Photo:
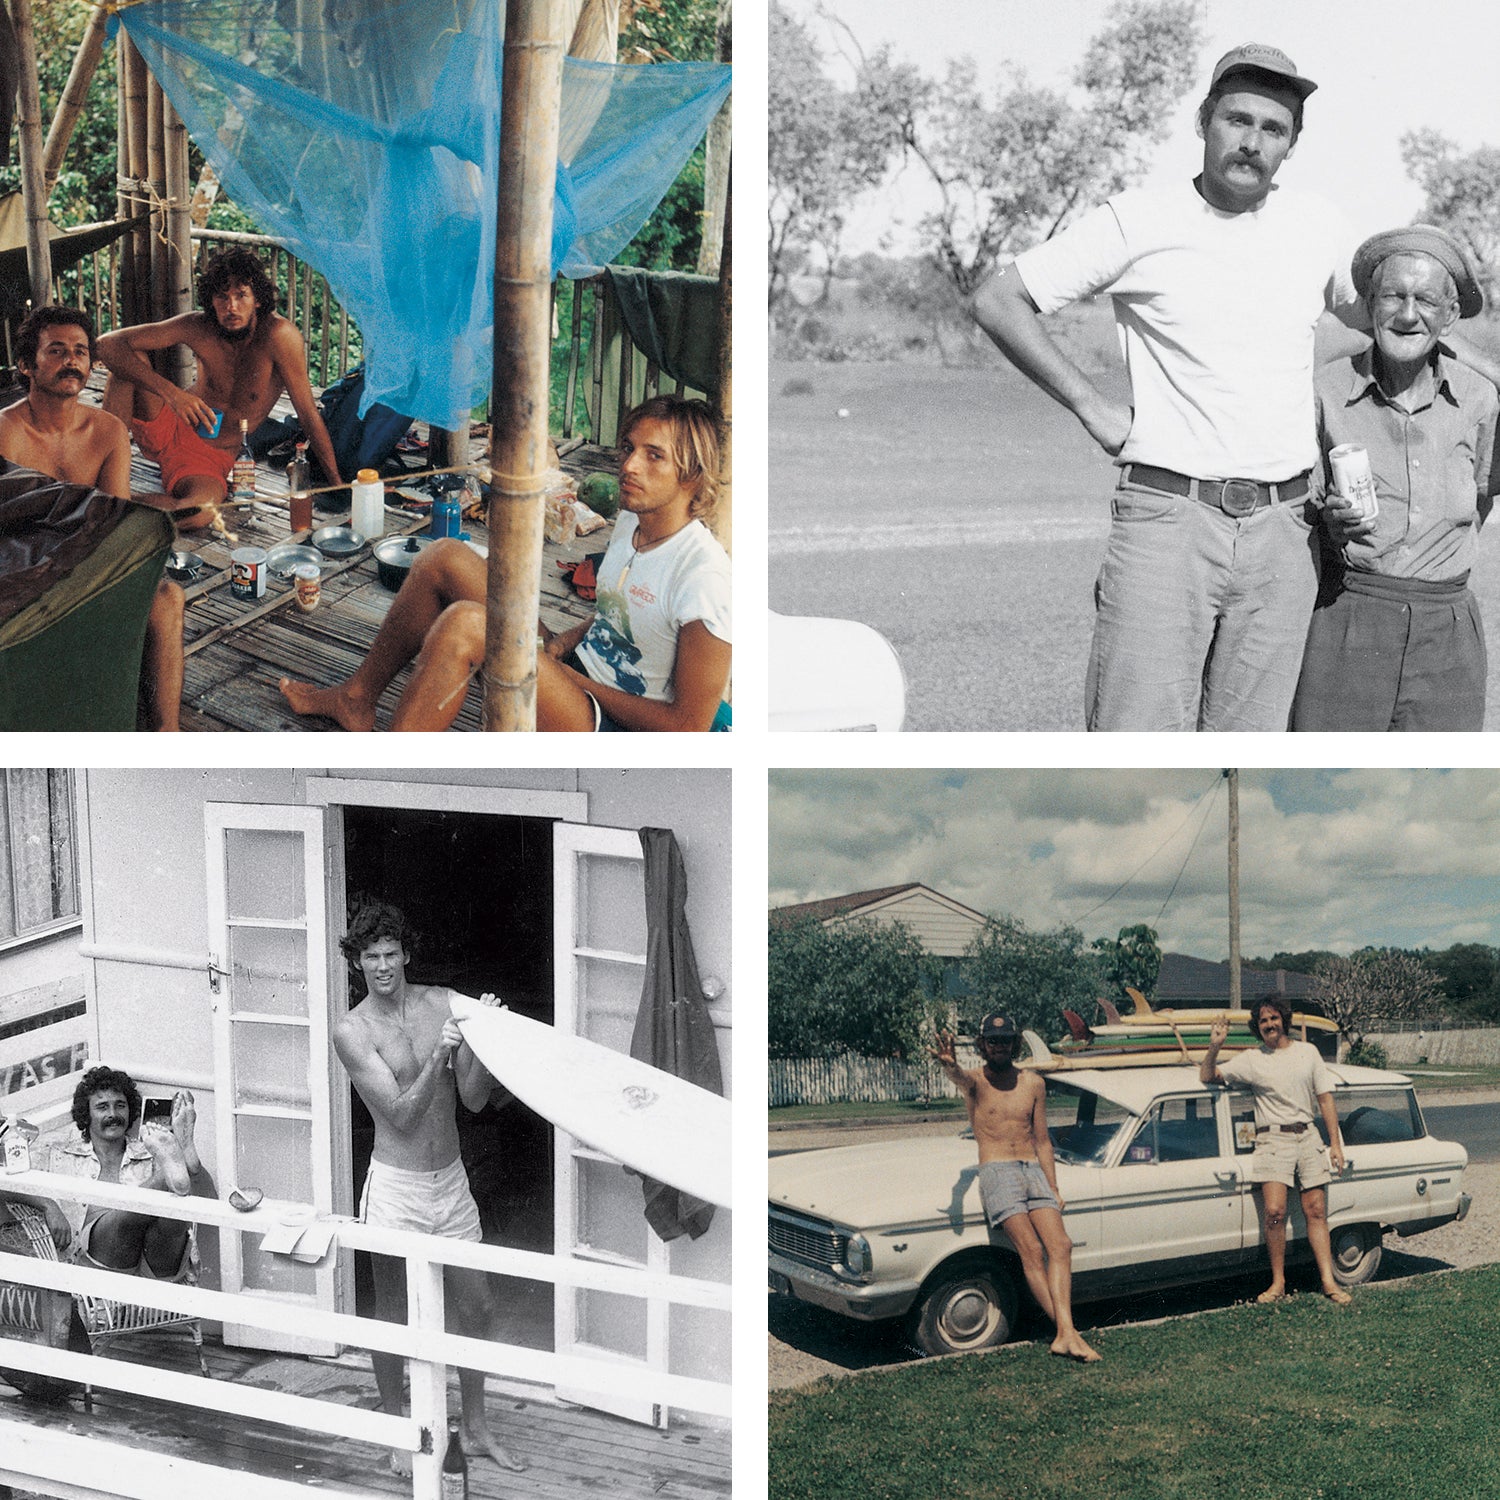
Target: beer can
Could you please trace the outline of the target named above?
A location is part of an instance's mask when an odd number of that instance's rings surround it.
[[[259,599],[265,595],[267,550],[256,547],[244,547],[231,552],[231,568],[230,591],[235,598],[250,600]]]
[[[1378,514],[1378,501],[1367,450],[1359,444],[1343,444],[1332,449],[1329,456],[1336,492],[1362,517],[1373,517]]]

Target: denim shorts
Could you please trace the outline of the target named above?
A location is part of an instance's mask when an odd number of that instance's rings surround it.
[[[1060,1205],[1040,1166],[1034,1161],[990,1161],[980,1165],[978,1176],[979,1191],[987,1222],[991,1228],[1000,1227],[1007,1218],[1049,1207],[1060,1212]]]

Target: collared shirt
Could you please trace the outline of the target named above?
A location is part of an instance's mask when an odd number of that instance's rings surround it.
[[[1212,207],[1188,179],[1168,187],[1128,189],[1016,258],[1015,269],[1040,312],[1047,315],[1080,298],[1101,292],[1111,297],[1132,394],[1135,418],[1116,464],[1145,463],[1203,479],[1245,478],[1279,483],[1306,472],[1317,462],[1313,399],[1315,327],[1323,311],[1357,304],[1349,266],[1356,239],[1337,209],[1313,193],[1277,187],[1257,209],[1234,214]]]
[[[1496,448],[1498,396],[1492,383],[1458,363],[1439,346],[1432,356],[1432,386],[1429,399],[1410,414],[1384,395],[1375,376],[1373,348],[1322,367],[1315,382],[1323,462],[1313,478],[1315,500],[1334,489],[1328,455],[1334,447],[1353,442],[1368,450],[1379,506],[1373,533],[1344,545],[1345,562],[1351,569],[1384,576],[1436,582],[1455,580],[1473,568],[1478,530],[1500,485]]]
[[[101,1175],[102,1165],[91,1143],[84,1139],[74,1139],[51,1147],[50,1171],[90,1181],[98,1181]],[[119,1178],[122,1185],[141,1187],[147,1186],[152,1175],[153,1159],[149,1151],[136,1139],[127,1138]],[[87,1219],[103,1211],[78,1201],[68,1200],[58,1205],[68,1220],[74,1245]]]

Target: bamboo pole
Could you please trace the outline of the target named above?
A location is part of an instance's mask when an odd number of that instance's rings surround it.
[[[34,26],[31,0],[10,0],[20,68],[20,80],[17,94],[23,203],[27,230],[27,261],[32,307],[40,307],[51,301],[52,277],[46,188],[42,166],[41,114]]]
[[[132,45],[122,27],[116,40],[117,90],[117,127],[116,131],[117,167],[116,218],[123,221],[134,214],[134,206],[124,182],[129,173],[129,129],[127,99],[127,49]],[[113,327],[129,326],[135,323],[133,295],[130,288],[128,274],[121,276],[121,259],[127,248],[117,242],[111,248],[112,284],[117,294]]]
[[[710,125],[707,135],[704,181],[704,213],[697,273],[703,275],[718,276],[723,219],[727,211],[731,134],[732,97],[726,99]],[[718,0],[715,45],[715,60],[726,64],[732,62],[732,0]]]
[[[125,105],[127,156],[121,171],[133,182],[129,190],[129,217],[138,216],[145,208],[143,188],[132,185],[148,178],[147,143],[147,80],[149,75],[143,56],[122,34],[124,71],[120,86]],[[150,320],[150,223],[142,223],[126,237],[127,250],[123,260],[129,310],[128,321],[133,324]]]
[[[732,552],[732,183],[727,172],[719,270],[718,387],[716,395],[722,430],[722,442],[720,458],[720,486],[712,523],[714,534],[727,551]]]
[[[163,97],[165,187],[167,202],[166,291],[164,315],[170,317],[190,312],[193,304],[191,193],[188,138],[185,126],[170,100]],[[173,369],[170,378],[184,390],[191,385],[196,373],[195,360],[186,345],[177,345],[172,353]]]
[[[150,320],[159,321],[166,317],[168,277],[166,225],[166,210],[161,206],[166,198],[165,167],[165,96],[157,79],[148,73],[146,88],[147,120],[147,177],[152,208],[148,243],[150,258]],[[172,364],[171,351],[164,351],[157,366],[165,372]]]
[[[548,463],[551,242],[558,142],[563,44],[557,0],[507,0],[494,287],[494,350],[491,399],[490,483],[483,725],[487,730],[534,731],[536,702],[536,643],[543,541],[543,475]]]
[[[103,54],[109,16],[101,5],[93,9],[47,135],[43,153],[43,167],[48,193],[54,187],[87,96],[89,86]]]

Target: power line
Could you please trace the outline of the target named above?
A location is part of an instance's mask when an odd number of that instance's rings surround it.
[[[1161,918],[1174,895],[1188,862],[1191,858],[1217,800],[1217,788],[1224,783],[1221,777],[1216,781],[1214,798],[1209,804],[1177,876],[1152,925],[1155,927],[1159,925]]]
[[[1109,896],[1078,918],[1076,924],[1080,927],[1096,912],[1111,904],[1135,879],[1140,873],[1166,846],[1172,842],[1191,819],[1210,792],[1216,793],[1222,782],[1222,774],[1215,772],[1213,781],[1206,787],[1178,825],[1172,831]],[[1174,881],[1173,891],[1178,883]],[[1178,881],[1182,877],[1179,870]],[[1198,840],[1195,835],[1194,846]]]

